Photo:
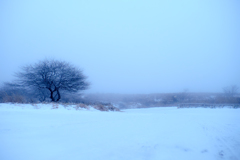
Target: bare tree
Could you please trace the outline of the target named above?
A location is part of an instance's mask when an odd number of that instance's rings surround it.
[[[23,67],[21,72],[17,73],[16,75],[18,79],[17,81],[20,85],[27,86],[33,89],[37,92],[45,94],[47,90],[48,92],[49,97],[52,101],[56,102],[60,100],[61,98],[61,93],[59,92],[78,92],[78,91],[87,89],[89,85],[90,84],[86,82],[86,77],[83,75],[81,70],[64,61],[50,60],[44,60],[32,65],[28,65]]]
[[[224,94],[228,97],[234,97],[235,94],[237,94],[239,87],[238,89],[237,85],[233,85],[231,86],[225,87],[223,88]]]

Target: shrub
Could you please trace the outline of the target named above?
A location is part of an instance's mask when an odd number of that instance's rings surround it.
[[[2,97],[2,102],[7,103],[7,102],[18,103],[24,103],[25,101],[25,100],[24,96],[16,94],[11,94],[13,95],[6,95]]]
[[[96,104],[98,105],[94,105],[93,108],[94,108],[101,111],[108,111],[108,108],[101,104]]]
[[[52,103],[52,108],[50,109],[58,109],[59,108],[59,104],[55,103]]]
[[[82,103],[78,103],[80,104],[76,104],[75,109],[78,110],[81,108],[83,108],[89,110],[90,109],[89,106],[86,105]]]
[[[118,108],[113,106],[114,105],[109,105],[108,108],[110,111],[120,111]]]

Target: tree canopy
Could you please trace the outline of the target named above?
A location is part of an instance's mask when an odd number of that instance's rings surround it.
[[[18,79],[17,83],[24,86],[34,89],[39,92],[44,92],[48,91],[49,97],[51,100],[55,102],[60,100],[61,98],[61,92],[65,91],[70,92],[77,92],[81,90],[84,90],[88,88],[89,84],[86,80],[86,76],[83,75],[82,70],[64,61],[52,60],[44,60],[39,62],[32,65],[27,65],[22,68],[22,71],[19,72],[15,75],[19,78]]]

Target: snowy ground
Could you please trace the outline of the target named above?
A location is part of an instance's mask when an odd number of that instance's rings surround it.
[[[124,112],[101,112],[93,109],[87,110],[76,110],[71,107],[64,108],[62,105],[57,109],[53,109],[51,104],[46,105],[40,104],[33,106],[29,104],[28,105],[0,104],[0,160],[240,160],[240,109],[223,108],[213,109],[205,108],[178,109],[175,107],[159,108],[139,109],[124,110]]]

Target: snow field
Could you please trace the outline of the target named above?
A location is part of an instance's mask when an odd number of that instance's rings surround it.
[[[131,109],[120,112],[101,112],[93,109],[87,110],[85,109],[77,110],[72,107],[64,107],[60,105],[57,109],[52,109],[52,104],[37,104],[37,106],[28,105],[0,104],[0,160],[7,160],[83,160],[183,160],[224,160],[240,160],[240,109],[221,108],[215,109],[204,108],[178,109],[175,107],[165,107],[141,109]]]

